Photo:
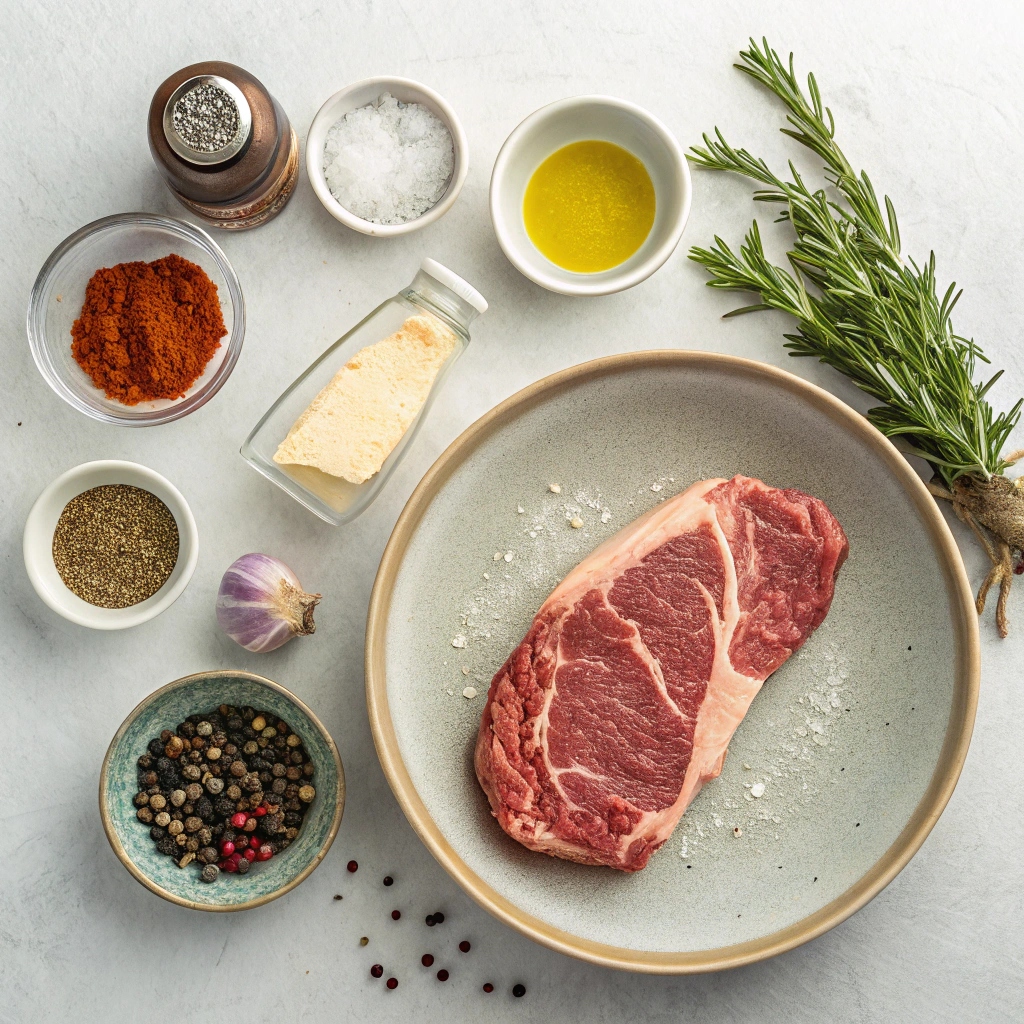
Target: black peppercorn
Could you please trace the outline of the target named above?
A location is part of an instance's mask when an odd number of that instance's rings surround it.
[[[154,760],[150,754],[143,754],[138,759],[137,763],[139,768],[146,771],[152,767]]]
[[[166,855],[174,855],[177,850],[177,846],[173,837],[166,835],[157,842],[157,848],[160,853]]]
[[[163,755],[163,749],[165,744],[158,738],[154,738],[148,745],[148,750],[150,755],[155,758],[161,758]]]
[[[374,978],[378,978],[382,977],[383,973],[383,969],[382,965],[378,964],[373,964],[370,970],[371,976]]]
[[[526,989],[524,985],[518,982],[517,984],[513,986],[512,993],[514,997],[519,998],[525,995]]]
[[[435,912],[433,916],[436,924],[442,924],[446,918],[442,912]]]
[[[157,825],[153,825],[150,830],[150,837],[155,841],[162,839],[167,834],[166,829]]]

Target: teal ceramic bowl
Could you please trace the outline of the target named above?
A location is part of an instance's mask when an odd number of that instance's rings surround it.
[[[345,802],[345,783],[343,766],[335,744],[313,712],[293,694],[275,682],[252,673],[229,670],[198,673],[173,681],[145,698],[125,720],[111,742],[102,765],[99,788],[100,814],[109,843],[120,861],[140,883],[166,900],[193,909],[211,911],[238,911],[260,906],[286,893],[305,879],[323,859],[338,832]],[[165,729],[173,729],[190,715],[211,710],[222,704],[253,707],[284,719],[301,739],[316,768],[312,783],[317,793],[306,814],[298,836],[287,849],[267,862],[255,863],[246,875],[222,873],[215,883],[203,883],[194,864],[180,869],[173,859],[158,852],[146,825],[136,818],[137,761],[151,739]]]

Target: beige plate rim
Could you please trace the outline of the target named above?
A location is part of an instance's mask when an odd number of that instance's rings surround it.
[[[136,705],[123,722],[112,739],[103,760],[99,780],[99,808],[105,835],[116,857],[139,883],[165,900],[190,909],[217,913],[241,911],[261,906],[283,895],[301,883],[322,862],[338,833],[343,815],[346,797],[346,786],[344,768],[334,741],[320,720],[304,702],[284,686],[270,679],[248,671],[224,669],[198,672],[179,678],[152,692]],[[325,740],[334,758],[338,774],[338,790],[332,824],[324,843],[311,863],[296,876],[278,889],[246,902],[232,905],[214,905],[201,903],[179,896],[155,883],[141,871],[128,856],[116,832],[105,798],[109,762],[123,735],[141,712],[157,698],[166,692],[182,687],[195,680],[217,678],[245,679],[262,685],[277,692],[291,701],[306,715]]]
[[[778,367],[734,356],[683,350],[653,350],[602,357],[555,373],[519,391],[472,424],[439,457],[415,489],[396,524],[381,561],[369,603],[365,659],[367,704],[372,733],[381,765],[401,808],[430,852],[473,899],[501,921],[538,942],[560,952],[602,966],[654,974],[687,974],[721,970],[767,959],[821,935],[859,910],[895,878],[924,842],[954,790],[969,747],[979,692],[980,660],[978,626],[972,593],[956,543],[937,505],[912,467],[892,444],[860,414],[828,392]],[[453,473],[479,445],[520,413],[581,382],[630,371],[667,366],[723,371],[782,387],[826,415],[874,449],[907,492],[922,517],[942,563],[956,630],[958,660],[952,706],[943,744],[929,786],[902,832],[878,861],[853,886],[822,908],[785,929],[738,944],[695,952],[658,952],[627,949],[586,939],[557,928],[525,912],[499,894],[464,863],[440,831],[415,788],[402,758],[388,704],[385,670],[385,642],[391,595],[407,548],[428,506]]]

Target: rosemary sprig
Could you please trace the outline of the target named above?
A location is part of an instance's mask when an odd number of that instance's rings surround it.
[[[788,127],[781,130],[824,160],[824,176],[832,191],[810,188],[791,162],[788,181],[773,174],[764,161],[730,145],[718,130],[690,153],[698,166],[740,173],[762,184],[754,199],[780,206],[778,221],[789,221],[797,237],[784,269],[766,258],[756,220],[737,254],[719,236],[710,249],[694,247],[689,256],[710,271],[709,287],[757,293],[761,301],[735,310],[730,316],[762,309],[779,309],[796,317],[798,332],[784,335],[792,355],[814,356],[843,373],[880,403],[867,416],[888,437],[901,439],[906,450],[927,460],[949,488],[966,473],[988,481],[1011,464],[1001,456],[1004,445],[1020,416],[1022,400],[1007,413],[995,414],[986,397],[1002,370],[983,383],[974,382],[978,362],[989,362],[974,341],[955,334],[950,317],[959,295],[952,283],[939,298],[933,252],[923,267],[903,257],[895,209],[886,195],[883,208],[866,173],[856,174],[834,139],[834,116],[823,104],[815,78],[808,74],[806,96],[795,74],[792,54],[787,67],[764,39],[760,48],[752,38],[737,67],[772,91],[788,107]]]

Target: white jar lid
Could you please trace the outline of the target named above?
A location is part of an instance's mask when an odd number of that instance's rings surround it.
[[[482,315],[488,308],[488,304],[480,292],[458,275],[433,259],[426,258],[421,262],[420,270],[428,275],[463,299],[476,309]]]

